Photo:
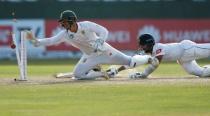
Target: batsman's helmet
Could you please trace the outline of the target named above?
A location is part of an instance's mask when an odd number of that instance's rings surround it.
[[[144,34],[140,36],[139,35],[138,42],[139,46],[145,46],[143,50],[147,53],[147,52],[151,53],[154,45],[155,45],[155,41],[152,35],[148,34]]]
[[[73,11],[69,10],[64,10],[66,11],[63,11],[60,15],[59,23],[60,22],[64,20],[67,20],[69,22],[76,22],[77,21],[77,17],[75,13]]]

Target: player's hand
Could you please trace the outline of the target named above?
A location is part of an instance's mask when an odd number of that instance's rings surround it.
[[[30,40],[32,44],[36,47],[40,46],[39,45],[39,43],[37,39],[36,39],[31,31],[26,31],[26,39]]]
[[[93,49],[94,47],[94,52],[100,51],[104,51],[104,46],[103,48],[104,41],[105,40],[103,40],[99,38],[100,39],[95,40],[93,44],[92,45]]]
[[[26,39],[31,40],[35,39],[35,38],[32,32],[30,31],[26,31]]]
[[[132,79],[143,79],[147,78],[147,75],[146,75],[141,72],[139,72],[135,73],[129,74],[129,78]]]

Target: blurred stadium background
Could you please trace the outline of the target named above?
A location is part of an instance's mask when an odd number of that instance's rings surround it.
[[[58,24],[57,21],[61,12],[68,9],[75,11],[80,21],[86,20],[90,20],[100,24],[108,28],[109,32],[108,43],[112,44],[116,48],[126,52],[132,51],[137,49],[136,39],[139,34],[148,33],[154,35],[156,41],[165,43],[172,42],[178,42],[184,39],[188,39],[200,43],[210,42],[210,1],[206,0],[182,0],[184,1],[176,0],[0,0],[0,59],[15,59],[15,50],[11,49],[10,46],[12,40],[10,32],[15,32],[17,37],[20,37],[20,30],[29,29],[33,31],[38,38],[53,36],[61,29]],[[63,43],[59,45],[35,48],[31,43],[28,43],[28,57],[36,59],[46,59],[69,58],[78,58],[82,55],[78,50],[69,45]],[[15,18],[17,22],[12,21]],[[16,15],[12,15],[13,12]]]
[[[56,79],[51,76],[56,73],[72,71],[77,61],[81,54],[77,49],[63,43],[59,45],[35,48],[28,41],[28,56],[30,61],[28,63],[28,81],[18,82],[14,82],[13,79],[20,76],[16,61],[15,50],[11,49],[10,46],[12,39],[10,32],[15,32],[16,36],[20,38],[20,31],[26,29],[31,29],[38,38],[53,36],[61,29],[57,23],[60,13],[64,10],[69,9],[75,11],[80,21],[85,20],[90,20],[100,24],[108,28],[109,32],[108,42],[116,48],[128,53],[137,50],[136,38],[140,33],[149,33],[155,36],[157,42],[178,42],[184,39],[188,39],[200,43],[210,42],[210,0],[0,0],[0,116],[70,116],[68,115],[77,116],[210,116],[210,106],[209,102],[210,90],[210,78],[197,78],[186,73],[180,66],[175,63],[163,63],[151,76],[152,78],[141,80],[126,80],[117,81],[119,78],[113,80],[103,81],[70,81],[68,78],[64,79]],[[209,59],[200,63],[202,65],[209,63]],[[124,76],[129,73],[123,72]],[[13,21],[17,18],[17,22]]]

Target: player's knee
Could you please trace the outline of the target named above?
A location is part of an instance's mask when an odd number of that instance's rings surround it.
[[[199,66],[195,60],[191,61],[185,62],[181,60],[181,62],[179,59],[179,64],[181,64],[185,71],[189,73],[190,74],[198,76],[201,76],[203,72],[203,70],[204,68]]]
[[[195,70],[187,70],[188,73],[192,75],[194,75],[200,77],[210,77],[210,68],[203,68],[202,66],[202,70],[197,71]]]
[[[210,77],[210,66],[204,66],[203,69],[201,77]]]
[[[188,74],[194,75],[197,76],[201,76],[202,73],[194,71],[195,70],[187,70]]]
[[[197,76],[201,76],[202,74],[202,68],[200,67],[195,67],[197,68],[193,67],[189,67],[185,66],[183,67],[187,73],[193,75]]]
[[[77,78],[81,78],[86,74],[80,71],[75,71],[73,72],[76,79]]]

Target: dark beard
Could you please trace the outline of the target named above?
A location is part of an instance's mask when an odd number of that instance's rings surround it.
[[[144,50],[146,52],[144,53],[148,53],[152,54],[153,48],[153,46]]]
[[[153,50],[145,50],[145,53],[150,53],[151,55],[152,51]]]

